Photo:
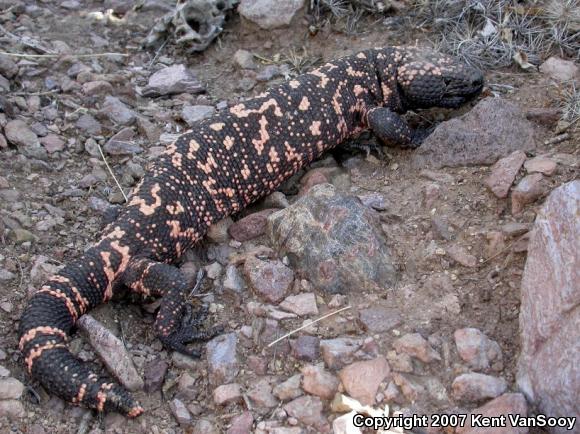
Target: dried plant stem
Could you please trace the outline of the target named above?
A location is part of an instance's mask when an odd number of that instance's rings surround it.
[[[345,307],[329,313],[311,322],[291,331],[284,335],[267,345],[267,347],[270,347],[281,341],[286,338],[291,336],[298,332],[319,322],[329,317],[351,308],[351,306],[347,306]]]
[[[125,200],[125,202],[128,202],[128,198],[122,188],[120,184],[114,174],[106,159],[102,149],[100,145],[98,143],[98,148],[102,158],[107,168],[113,179],[117,185],[123,196]]]
[[[69,56],[67,57],[84,58],[98,57],[113,56],[119,56],[128,57],[129,54],[112,52],[89,54],[34,54],[18,53],[4,52],[0,52],[0,55],[3,55],[15,57],[43,58],[55,58]]]

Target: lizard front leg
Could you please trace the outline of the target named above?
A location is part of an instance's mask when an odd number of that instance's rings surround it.
[[[160,308],[157,314],[154,326],[157,335],[165,347],[193,357],[200,357],[199,351],[187,349],[186,344],[198,340],[209,340],[222,330],[220,326],[210,330],[205,330],[201,328],[207,314],[207,309],[203,307],[194,313],[192,307],[186,300],[190,292],[185,275],[176,267],[144,258],[137,258],[130,263],[121,281],[134,292],[149,296],[161,296],[162,300]]]
[[[368,126],[381,141],[390,146],[399,146],[405,148],[415,148],[419,147],[424,139],[430,134],[431,130],[421,128],[414,130],[410,128],[405,120],[401,116],[385,107],[376,107],[369,110],[367,114],[367,122]]]

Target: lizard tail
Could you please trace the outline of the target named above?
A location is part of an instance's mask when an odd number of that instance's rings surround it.
[[[73,356],[67,346],[68,338],[78,318],[92,308],[109,299],[112,294],[113,283],[118,274],[123,271],[129,258],[127,253],[108,239],[89,250],[78,260],[68,265],[53,277],[32,296],[21,318],[19,329],[19,347],[23,355],[28,372],[35,378],[49,391],[74,404],[86,406],[101,411],[116,411],[130,417],[136,417],[142,413],[143,409],[123,387],[97,374],[90,367]]]

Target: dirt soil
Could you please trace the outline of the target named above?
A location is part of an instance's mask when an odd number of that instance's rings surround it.
[[[359,310],[382,303],[399,309],[404,320],[395,330],[373,336],[382,355],[391,350],[393,341],[406,333],[420,332],[444,356],[441,362],[422,365],[415,373],[437,379],[451,395],[451,381],[466,369],[458,356],[453,337],[454,330],[465,327],[476,327],[501,345],[504,366],[494,374],[505,378],[513,392],[519,343],[518,326],[520,282],[525,262],[525,249],[496,251],[490,256],[486,234],[512,222],[531,224],[542,199],[526,207],[524,214],[513,218],[507,200],[497,199],[481,182],[489,173],[489,166],[438,170],[449,177],[449,182],[440,182],[435,197],[429,187],[435,182],[409,164],[412,151],[389,149],[386,161],[363,153],[348,160],[351,188],[360,194],[378,191],[388,200],[389,208],[381,213],[383,229],[392,247],[402,280],[387,292],[347,294],[352,310],[322,322],[316,334],[322,338],[345,336],[368,337],[357,320]],[[56,120],[44,122],[67,142],[65,150],[50,155],[46,165],[35,164],[13,147],[0,150],[0,174],[12,191],[0,204],[1,225],[23,227],[35,235],[30,241],[16,242],[8,230],[0,234],[0,267],[18,276],[0,284],[0,352],[4,356],[0,363],[28,387],[22,398],[27,414],[16,420],[0,419],[0,432],[37,433],[40,425],[49,433],[77,433],[80,426],[90,432],[191,432],[191,428],[181,428],[169,408],[179,377],[186,371],[195,379],[197,397],[191,401],[197,409],[194,419],[210,419],[221,433],[226,431],[232,419],[246,408],[243,402],[222,407],[214,405],[205,357],[185,367],[163,349],[152,333],[153,315],[125,299],[96,310],[95,316],[123,338],[141,374],[146,363],[158,357],[171,363],[162,392],[135,393],[147,412],[134,421],[115,415],[100,417],[51,397],[25,373],[15,337],[19,318],[28,296],[52,268],[77,256],[97,238],[101,223],[99,213],[89,206],[91,196],[106,200],[116,188],[110,176],[88,188],[78,188],[81,179],[103,163],[83,150],[84,138],[79,137],[74,124],[81,113],[94,113],[101,100],[76,93],[46,93],[44,85],[51,77],[63,75],[70,63],[39,58],[23,59],[36,74],[29,74],[14,95],[21,96],[21,113],[33,120],[25,108],[31,97],[39,95],[41,107],[51,106],[57,110]],[[90,20],[86,12],[103,10],[102,2],[86,1],[80,10],[66,11],[55,0],[38,3],[53,13],[36,17],[20,15],[19,19],[40,41],[64,41],[72,53],[127,52],[129,57],[114,61],[106,57],[82,60],[104,74],[117,74],[113,94],[132,103],[135,110],[147,116],[164,133],[178,133],[187,127],[176,116],[184,102],[216,104],[256,95],[277,81],[256,84],[250,91],[240,90],[240,81],[248,75],[232,60],[237,49],[245,49],[267,59],[305,51],[308,59],[328,60],[374,46],[425,43],[429,34],[390,34],[380,20],[366,19],[359,34],[346,34],[327,27],[311,36],[305,17],[297,16],[288,29],[265,31],[237,16],[229,20],[223,35],[202,54],[186,54],[169,43],[158,53],[138,48],[159,12],[129,13],[119,25]],[[154,55],[158,61],[184,63],[193,69],[208,90],[204,96],[153,100],[136,96],[134,84],[144,85],[155,64]],[[513,69],[486,73],[486,82],[503,86],[488,86],[487,95],[496,92],[524,107],[553,107],[559,90],[547,84],[539,73],[524,73]],[[245,364],[249,356],[257,356],[267,362],[267,373],[278,383],[299,372],[304,363],[292,357],[282,357],[250,342],[237,347],[242,368],[235,381],[245,387],[260,377]],[[208,280],[204,288],[212,307],[211,322],[224,324],[230,332],[252,324],[254,319],[243,306],[258,298],[248,290],[238,306]],[[477,405],[443,404],[429,396],[420,396],[414,404],[404,399],[392,407],[422,414],[470,410]],[[461,246],[480,261],[474,268],[464,267],[435,250],[452,243]],[[541,151],[577,155],[578,130],[570,129],[571,138]],[[578,176],[575,168],[563,166],[548,181],[551,189]],[[434,214],[448,221],[452,241],[438,239],[432,223]],[[77,335],[72,342],[73,351],[89,361],[96,357],[87,342]],[[198,266],[212,263],[205,251],[212,243],[206,242],[187,257]],[[113,170],[122,179],[128,157],[109,157]],[[321,315],[329,311],[330,296],[317,290]],[[281,321],[281,333],[302,325],[302,319]],[[147,151],[131,160],[145,167],[153,157]],[[276,418],[274,409],[265,414],[253,413],[256,422]],[[101,143],[116,131],[105,121]],[[241,249],[269,243],[265,237],[244,244]],[[540,143],[557,135],[553,130],[542,129]],[[38,224],[51,216],[57,221],[46,231]],[[94,35],[104,39],[109,45],[95,49]],[[439,120],[457,114],[438,111],[433,116]],[[143,147],[158,146],[140,137]],[[326,406],[325,414],[330,422],[334,417]]]

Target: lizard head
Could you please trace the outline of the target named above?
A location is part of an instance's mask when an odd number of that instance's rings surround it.
[[[456,108],[473,99],[482,91],[484,80],[482,72],[452,57],[432,51],[422,51],[415,49],[406,49],[397,67],[397,85],[400,92],[402,101],[406,109],[428,108],[433,107]]]

